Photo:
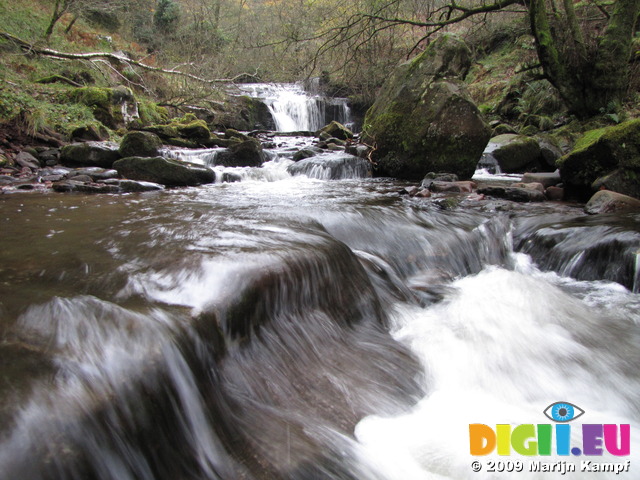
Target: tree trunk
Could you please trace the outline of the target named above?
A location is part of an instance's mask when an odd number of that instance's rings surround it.
[[[578,28],[571,4],[564,2],[569,19],[571,33],[576,44],[574,51],[561,50],[558,46],[558,41],[550,24],[545,0],[530,0],[528,6],[531,29],[536,41],[537,52],[545,75],[557,89],[571,112],[579,117],[584,118],[618,107],[626,94],[629,82],[629,62],[631,54],[631,43],[640,11],[640,0],[617,0],[603,35],[600,39],[594,52],[588,53],[584,51],[583,34]]]
[[[45,33],[45,38],[48,40],[52,34],[55,26],[62,17],[66,12],[67,5],[64,0],[56,0],[55,2],[54,11],[51,18],[50,22]]]

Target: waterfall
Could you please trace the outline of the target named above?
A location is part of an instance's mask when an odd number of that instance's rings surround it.
[[[261,99],[266,104],[274,119],[277,131],[283,132],[304,131],[316,131],[334,120],[348,126],[352,121],[347,99],[330,97],[310,93],[305,91],[300,84],[295,84],[246,84],[238,85],[241,91],[253,97]]]

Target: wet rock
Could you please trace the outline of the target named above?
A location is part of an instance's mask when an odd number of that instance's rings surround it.
[[[266,156],[262,147],[258,140],[250,138],[249,140],[243,141],[232,145],[225,151],[219,153],[215,159],[215,164],[230,167],[260,167],[266,160]]]
[[[144,181],[139,181],[124,179],[126,180],[118,180],[117,184],[124,193],[145,192],[162,190],[166,187],[157,183],[150,182]]]
[[[421,183],[421,187],[425,188],[429,188],[432,183],[437,181],[438,182],[456,182],[460,179],[456,174],[448,173],[442,173],[428,172],[425,176]]]
[[[544,193],[545,192],[545,188],[541,183],[535,182],[529,183],[525,183],[519,182],[521,183],[516,183],[512,185],[512,187],[519,188],[531,189],[539,191],[540,193]]]
[[[105,168],[112,168],[114,162],[122,157],[118,151],[119,145],[109,142],[84,142],[82,143],[76,143],[64,146],[61,150],[61,155],[60,160],[62,164],[70,167],[89,166],[93,166]]]
[[[33,155],[26,151],[22,151],[15,156],[14,161],[18,166],[22,167],[26,167],[33,170],[37,170],[41,167],[40,162]]]
[[[461,193],[462,191],[461,187],[454,182],[449,182],[433,181],[429,186],[429,190],[433,192],[442,192]]]
[[[579,199],[588,199],[592,194],[593,183],[619,169],[628,172],[626,186],[616,185],[605,185],[609,188],[624,189],[618,193],[630,194],[633,190],[634,186],[638,189],[640,170],[640,119],[635,119],[616,126],[599,129],[586,132],[576,143],[572,151],[558,160],[561,176],[568,194]]]
[[[107,130],[102,126],[99,128],[93,125],[89,125],[85,126],[82,126],[75,129],[71,132],[71,137],[74,142],[83,141],[104,141],[109,138],[109,134]]]
[[[60,149],[47,149],[38,153],[38,159],[41,165],[49,166],[49,167],[57,165],[59,161],[60,155]]]
[[[159,136],[151,132],[141,131],[134,131],[126,134],[123,138],[119,148],[119,152],[122,158],[131,157],[154,157],[159,155],[159,152],[162,147],[162,141]]]
[[[343,146],[337,145],[333,143],[329,143],[328,145],[327,143],[326,149],[330,151],[345,151],[345,147]]]
[[[442,198],[434,201],[434,204],[438,207],[443,210],[453,210],[459,206],[461,200],[461,196],[449,196],[451,197]]]
[[[524,183],[538,183],[542,184],[546,188],[552,186],[558,185],[561,181],[560,173],[557,169],[555,172],[548,172],[532,173],[528,172],[523,175],[521,182]]]
[[[366,178],[371,176],[372,170],[371,165],[367,160],[344,153],[328,154],[313,157],[302,160],[288,167],[288,172],[292,175],[306,175],[311,178],[330,180],[360,178]]]
[[[562,152],[561,148],[556,145],[549,137],[539,137],[538,140],[542,160],[543,160],[545,165],[551,169],[556,169],[556,163],[558,159],[562,156]]]
[[[491,186],[478,189],[478,193],[489,196],[506,199],[511,201],[520,202],[540,202],[545,200],[544,194],[535,189],[511,187],[502,187]]]
[[[211,169],[197,165],[161,157],[132,157],[117,160],[113,166],[119,174],[128,179],[146,181],[161,184],[167,186],[190,186],[213,183],[215,179],[215,174]]]
[[[354,145],[348,145],[345,151],[350,154],[362,158],[367,158],[371,150],[367,145],[359,144]]]
[[[0,175],[0,185],[4,186],[8,185],[12,185],[15,181],[13,178],[13,177],[6,175]]]
[[[232,183],[239,182],[243,179],[242,178],[241,176],[235,173],[229,172],[223,172],[222,177],[222,181],[225,183]]]
[[[592,190],[596,191],[604,189],[617,192],[629,196],[636,198],[640,198],[640,169],[623,168],[619,168],[595,180],[592,185]]]
[[[46,167],[39,170],[39,175],[44,176],[53,175],[67,177],[71,172],[75,171],[71,169],[66,167],[58,166],[53,167]]]
[[[331,137],[342,140],[347,140],[353,138],[354,136],[353,132],[340,123],[334,120],[328,125],[322,128],[318,133],[321,139],[326,140]],[[322,138],[324,134],[326,138]]]
[[[300,150],[293,155],[293,160],[297,162],[306,158],[310,158],[323,152],[321,148],[315,147],[309,147]]]
[[[520,135],[508,134],[504,134],[491,138],[487,147],[497,161],[503,173],[515,173],[524,172],[527,168],[536,167],[540,164],[541,158],[541,151],[538,142],[533,138]]]
[[[87,175],[73,175],[68,177],[69,180],[72,180],[76,182],[89,183],[93,182],[93,178]]]
[[[607,213],[632,210],[633,211],[640,211],[640,200],[635,198],[611,191],[605,190],[601,190],[592,196],[585,206],[585,212],[589,214],[594,214]]]
[[[78,185],[82,185],[82,182],[71,180],[61,180],[63,181],[56,182],[52,184],[52,189],[57,192],[65,193],[70,192],[77,191],[76,189]]]
[[[428,189],[420,189],[415,195],[415,197],[422,198],[428,198],[432,196],[431,191]]]
[[[400,194],[404,195],[415,196],[420,190],[421,189],[416,186],[408,186],[410,187],[405,187],[401,190]]]
[[[545,191],[545,196],[546,196],[548,200],[555,201],[560,201],[564,200],[564,189],[560,187],[554,186],[549,186]]]
[[[86,175],[92,178],[93,181],[102,180],[119,177],[118,172],[114,169],[106,169],[98,167],[88,167],[84,168],[80,168],[75,170],[75,174],[80,175]]]

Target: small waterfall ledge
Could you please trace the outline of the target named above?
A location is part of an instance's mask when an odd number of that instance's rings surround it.
[[[257,83],[255,84],[241,84],[237,86],[243,94],[262,100],[267,106],[274,119],[277,131],[282,132],[309,131],[317,131],[334,120],[351,127],[352,121],[351,111],[346,98],[328,97],[307,92],[300,83],[284,84],[275,84]]]

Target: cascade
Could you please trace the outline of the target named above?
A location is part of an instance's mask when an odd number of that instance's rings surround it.
[[[631,456],[546,456],[543,461],[619,463],[640,461],[640,293],[640,217],[633,212],[589,217],[574,205],[514,204],[507,208],[466,197],[448,211],[433,202],[397,194],[406,184],[388,179],[367,179],[367,166],[333,153],[325,164],[291,161],[284,137],[275,137],[274,144],[284,143],[262,167],[226,169],[216,164],[216,149],[194,151],[173,149],[165,155],[211,166],[217,173],[240,176],[243,181],[125,196],[33,194],[3,196],[0,223],[0,469],[4,478],[37,480],[324,479],[396,480],[506,478],[508,473],[487,471],[488,462],[541,460],[492,455],[482,458],[483,473],[474,473],[469,452],[469,424],[550,424],[543,411],[555,401],[569,401],[585,410],[585,424],[631,424]],[[580,445],[580,419],[571,423],[573,445]],[[523,478],[546,480],[549,472],[527,470]],[[590,480],[612,478],[608,472],[589,472]]]
[[[260,99],[266,104],[274,119],[277,131],[283,132],[306,131],[316,131],[334,120],[350,127],[352,121],[347,99],[343,98],[327,97],[305,91],[301,84],[242,84],[237,86],[245,94]]]

